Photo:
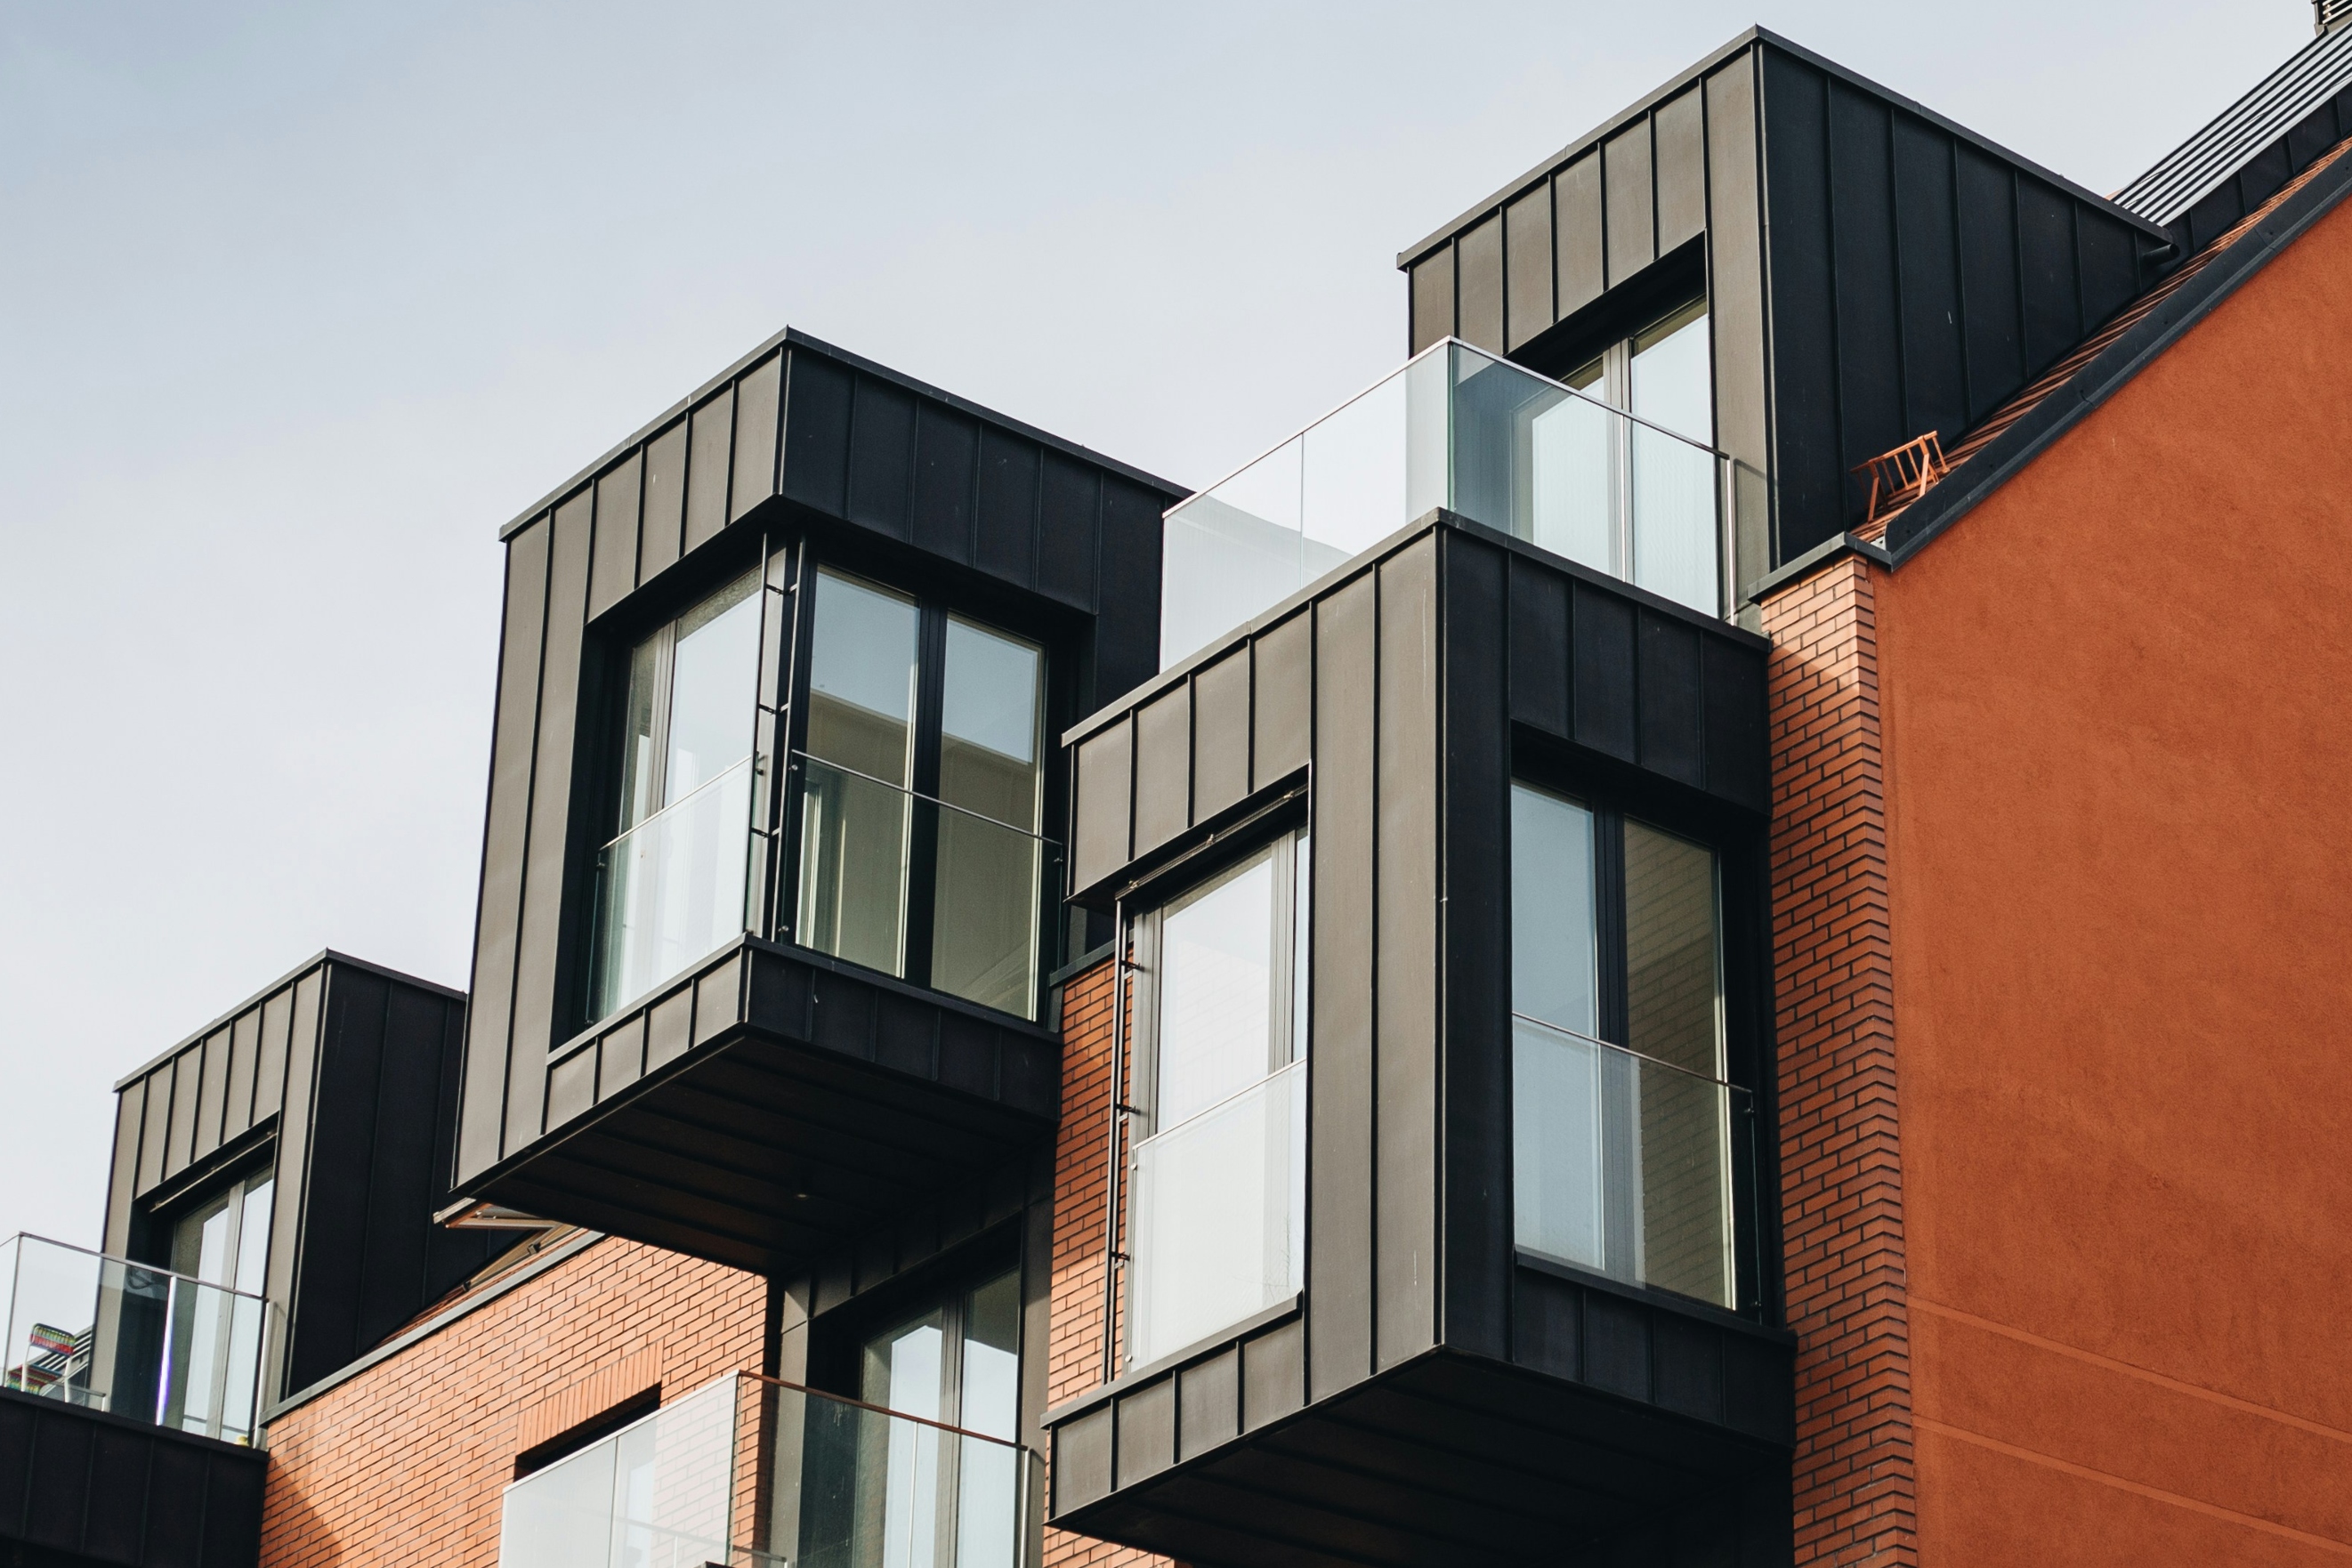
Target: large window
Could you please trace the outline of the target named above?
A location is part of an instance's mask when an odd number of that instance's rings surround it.
[[[741,934],[747,924],[759,763],[753,753],[762,596],[756,574],[745,574],[635,647],[628,669],[615,834],[600,852],[593,1016],[602,1017]]]
[[[1670,313],[1642,331],[1615,344],[1563,380],[1596,401],[1570,399],[1544,404],[1531,412],[1531,495],[1525,503],[1536,543],[1710,614],[1718,607],[1717,559],[1718,471],[1712,456],[1713,395],[1708,311],[1703,298]],[[1609,409],[1630,411],[1631,421]]]
[[[1305,1080],[1307,1031],[1308,840],[1290,834],[1135,921],[1137,1049],[1131,1066],[1133,1092],[1139,1096],[1129,1177],[1129,1359],[1148,1363],[1204,1339],[1294,1295],[1303,1280]]]
[[[1028,1018],[1035,1016],[1042,856],[1044,654],[1031,642],[830,570],[816,574],[806,738],[801,773],[801,856],[795,936],[804,945]]]
[[[171,1268],[174,1273],[244,1294],[231,1297],[226,1290],[184,1289],[173,1293],[168,1350],[168,1388],[161,1415],[163,1425],[199,1434],[241,1441],[249,1437],[259,1366],[260,1338],[250,1322],[265,1288],[274,1192],[273,1174],[265,1171],[234,1183],[198,1203],[173,1224]]]
[[[1727,1081],[1723,997],[1719,868],[1712,850],[1638,821],[1525,784],[1514,784],[1511,811],[1515,1232],[1521,1251],[1730,1307],[1736,1304],[1730,1148],[1736,1089]]]

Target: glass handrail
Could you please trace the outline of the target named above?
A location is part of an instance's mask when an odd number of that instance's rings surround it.
[[[1705,1082],[1728,1089],[1737,1094],[1747,1095],[1751,1091],[1720,1076],[1701,1072],[1618,1043],[1603,1040],[1538,1017],[1514,1010],[1511,1015],[1513,1021],[1528,1025],[1570,1040],[1615,1052],[1661,1068],[1683,1074]]]
[[[1017,825],[1003,818],[928,794],[801,749],[790,752],[795,768],[806,763],[815,763],[830,772],[890,789],[911,799],[935,805],[1034,839],[1059,849],[1061,841],[1050,836]]]
[[[1170,509],[1163,521],[1162,668],[1209,644],[1436,507],[1443,507],[1713,616],[1729,611],[1725,569],[1735,517],[1761,503],[1760,476],[1696,438],[1450,338],[1436,344],[1223,479]]]
[[[740,936],[748,928],[758,848],[764,843],[756,823],[762,759],[756,753],[746,756],[606,844],[598,855],[596,928],[592,1014],[603,1019]]]
[[[168,1269],[25,1233],[0,1242],[0,1288],[5,1291],[5,1344],[0,1344],[0,1386],[239,1444],[257,1443],[262,1364],[275,1310],[265,1298]]]

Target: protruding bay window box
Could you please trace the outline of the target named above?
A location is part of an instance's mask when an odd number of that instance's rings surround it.
[[[1681,1507],[1739,1510],[1746,1489],[1784,1482],[1792,1434],[1791,1339],[1778,1324],[1766,1018],[1764,643],[1720,618],[1479,522],[1443,511],[1390,534],[1077,728],[1073,883],[1124,932],[1117,1110],[1099,1130],[1118,1179],[1093,1263],[1112,1302],[1098,1386],[1050,1410],[1053,1525],[1191,1561],[1239,1564],[1496,1564],[1564,1560]]]

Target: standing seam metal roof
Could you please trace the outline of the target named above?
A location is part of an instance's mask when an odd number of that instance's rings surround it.
[[[2169,226],[2352,81],[2352,26],[2340,26],[2312,40],[2258,85],[2123,189],[2115,199],[2119,205],[2160,225]]]

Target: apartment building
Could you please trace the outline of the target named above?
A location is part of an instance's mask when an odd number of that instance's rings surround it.
[[[2314,42],[2122,192],[2102,197],[1780,37],[1746,33],[1406,250],[1402,366],[1236,474],[1193,492],[789,330],[753,351],[510,522],[483,874],[467,995],[328,952],[126,1079],[100,1252],[15,1242],[0,1434],[0,1540],[21,1563],[876,1566],[2334,1563],[2352,1545],[2352,1358],[2336,1331],[2352,1115],[2333,1072],[2352,841],[2341,822],[2352,510],[2329,458],[2352,435],[2336,367],[2352,361],[2352,32],[2323,13]]]

